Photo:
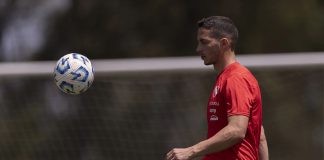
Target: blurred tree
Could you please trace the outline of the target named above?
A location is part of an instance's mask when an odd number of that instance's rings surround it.
[[[273,1],[267,0],[262,0],[256,7],[251,16],[254,22],[246,24],[241,27],[242,34],[241,35],[241,47],[242,51],[251,53],[252,52],[264,53],[267,52],[287,52],[310,51],[323,51],[323,38],[324,32],[322,29],[324,26],[324,19],[322,15],[324,14],[323,5],[320,5],[318,0],[307,0],[309,1],[301,0],[297,1],[287,0],[274,3]],[[250,16],[245,16],[247,20]],[[243,13],[249,13],[244,11]]]
[[[199,2],[193,0],[185,1],[158,0],[152,1],[140,0],[136,1],[126,1],[112,0],[108,1],[100,0],[91,1],[83,0],[70,0],[66,10],[57,10],[56,14],[46,17],[45,33],[39,32],[45,37],[40,49],[35,50],[32,57],[25,57],[25,60],[35,59],[40,60],[53,60],[69,52],[79,52],[87,55],[91,58],[116,58],[139,57],[180,56],[195,55],[196,38],[196,21],[202,18],[213,15],[222,15],[231,17],[239,28],[240,37],[237,51],[242,54],[249,53],[314,51],[324,51],[324,34],[322,29],[324,25],[324,11],[323,3],[319,0],[287,0],[274,3],[269,0],[258,1],[254,0],[248,2],[237,0],[221,0],[217,1],[207,0]],[[0,17],[3,21],[0,25],[0,36],[5,31],[4,27],[8,23],[5,19],[14,12],[32,12],[31,7],[27,10],[11,10],[23,1],[16,0],[5,3],[2,7]],[[25,54],[28,50],[16,47],[17,54]],[[5,40],[3,35],[0,48],[3,52],[3,44]],[[39,6],[40,2],[35,0],[33,6]],[[34,21],[26,21],[24,25],[28,26],[28,23],[34,23]],[[14,19],[18,17],[10,16]]]

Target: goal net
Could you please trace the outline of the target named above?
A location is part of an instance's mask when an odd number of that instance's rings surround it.
[[[118,160],[153,160],[164,159],[166,152],[175,147],[187,147],[206,138],[206,120],[205,115],[208,98],[217,74],[212,68],[204,66],[199,57],[171,57],[163,58],[100,60],[93,60],[95,75],[94,83],[88,91],[78,96],[65,95],[54,85],[52,73],[55,61],[39,62],[0,63],[0,159],[9,160],[105,160],[109,159]],[[262,91],[263,105],[263,119],[267,137],[271,159],[281,160],[292,159],[296,160],[311,159],[323,159],[323,139],[324,53],[291,53],[289,54],[243,55],[238,57],[239,62],[248,67],[258,79]]]

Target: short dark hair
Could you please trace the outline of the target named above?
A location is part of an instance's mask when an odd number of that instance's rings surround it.
[[[231,49],[234,51],[235,48],[238,40],[238,30],[231,19],[227,17],[221,16],[212,16],[210,17],[204,18],[198,21],[197,23],[199,28],[204,28],[212,31],[212,33],[215,37],[217,39],[225,38],[229,38],[231,41]]]

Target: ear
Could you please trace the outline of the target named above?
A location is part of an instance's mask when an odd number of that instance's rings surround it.
[[[231,49],[230,42],[231,41],[227,38],[222,38],[220,41],[221,48],[225,50]]]

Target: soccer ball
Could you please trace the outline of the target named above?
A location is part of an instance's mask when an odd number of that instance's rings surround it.
[[[94,75],[93,68],[90,61],[86,56],[76,53],[71,53],[66,55],[65,55],[58,60],[54,69],[54,79],[55,83],[60,90],[68,94],[76,95],[85,92],[91,85],[94,79]]]

